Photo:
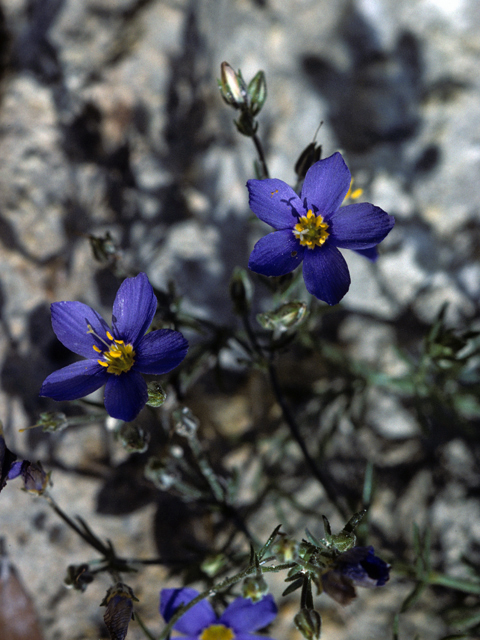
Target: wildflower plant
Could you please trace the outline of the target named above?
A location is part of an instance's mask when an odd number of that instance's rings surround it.
[[[388,589],[396,572],[415,584],[397,614],[404,614],[430,585],[453,588],[458,593],[480,596],[480,581],[448,576],[434,570],[430,556],[431,536],[414,528],[415,563],[394,561],[394,548],[369,524],[369,509],[375,502],[375,464],[365,458],[361,471],[348,465],[336,476],[329,462],[329,446],[337,429],[345,440],[365,424],[365,395],[374,386],[406,395],[424,420],[424,435],[428,437],[433,401],[464,419],[454,423],[468,432],[467,416],[480,414],[475,397],[480,388],[478,331],[455,332],[446,327],[443,308],[426,338],[419,362],[407,357],[404,376],[387,376],[348,359],[341,348],[325,335],[322,319],[349,291],[350,274],[341,250],[350,249],[375,263],[378,246],[394,228],[394,217],[373,204],[359,202],[344,157],[336,150],[322,160],[322,145],[309,144],[295,165],[296,188],[270,175],[260,137],[258,116],[267,98],[266,76],[261,70],[249,82],[224,61],[218,83],[223,101],[235,111],[237,132],[252,139],[258,157],[244,196],[254,214],[274,230],[255,243],[248,261],[234,269],[228,290],[236,318],[230,327],[191,312],[172,282],[166,291],[154,291],[146,272],[126,278],[121,253],[109,231],[103,238],[88,234],[94,257],[120,279],[109,325],[96,311],[80,301],[62,301],[51,304],[52,331],[65,347],[84,359],[48,374],[39,391],[49,405],[32,425],[61,440],[64,430],[83,424],[100,424],[136,470],[125,478],[125,486],[135,486],[139,497],[158,501],[157,557],[135,557],[119,553],[115,540],[107,539],[82,518],[70,516],[51,494],[51,472],[11,452],[0,432],[0,491],[14,478],[23,479],[23,489],[44,502],[96,555],[74,561],[66,569],[65,586],[83,594],[94,581],[104,580],[103,619],[111,640],[126,640],[132,619],[146,639],[166,640],[174,632],[187,640],[256,640],[277,638],[276,615],[286,601],[294,625],[306,640],[315,640],[322,635],[322,610],[327,596],[338,606],[350,605],[363,589]],[[249,393],[259,383],[251,408],[266,402],[244,432],[223,434],[207,416],[212,409],[206,389],[217,384],[225,395],[237,375]],[[142,595],[160,592],[160,615],[143,612]],[[141,582],[148,565],[163,565],[163,584]],[[93,401],[77,402],[104,386],[104,408]],[[278,362],[292,352],[291,374],[280,376]],[[304,359],[309,361],[311,381],[302,380]],[[313,507],[304,503],[303,495],[317,491]],[[302,265],[304,283],[290,274]],[[333,534],[329,518],[345,525]],[[235,361],[234,374],[223,365],[228,358]],[[76,412],[71,415],[66,402],[75,401]],[[469,626],[479,627],[478,611]],[[278,574],[273,588],[269,574]],[[398,616],[393,631],[398,640]],[[323,533],[318,534],[323,511]],[[279,576],[286,583],[278,590]],[[238,426],[234,417],[227,426]]]

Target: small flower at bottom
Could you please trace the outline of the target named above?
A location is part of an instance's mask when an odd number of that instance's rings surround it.
[[[174,624],[173,629],[186,636],[185,640],[272,640],[265,636],[254,633],[270,624],[276,616],[277,610],[273,597],[268,594],[258,602],[254,603],[249,599],[237,598],[228,606],[219,618],[208,601],[202,600],[196,604],[190,609]],[[180,606],[187,604],[193,600],[199,593],[193,588],[182,588],[180,589],[162,589],[160,596],[160,611],[166,622],[169,622]]]
[[[347,265],[338,248],[351,249],[374,261],[377,256],[375,246],[382,241],[394,226],[394,218],[379,208],[369,203],[352,204],[340,207],[350,189],[351,175],[340,153],[335,154],[314,164],[307,172],[300,198],[289,185],[279,179],[251,180],[247,182],[250,207],[259,219],[273,227],[275,231],[260,239],[256,244],[250,256],[249,266],[251,270],[266,276],[281,276],[293,271],[303,260],[303,276],[308,292],[331,305],[337,304],[349,290],[350,277]]]
[[[0,491],[4,488],[8,480],[14,479],[20,475],[22,468],[23,461],[17,461],[17,455],[7,448],[4,437],[0,434]]]
[[[328,570],[321,573],[321,589],[339,603],[345,605],[350,603],[356,596],[355,586],[370,588],[384,586],[389,579],[390,566],[374,554],[373,546],[367,547],[354,547],[338,556]]]
[[[52,325],[57,338],[70,350],[88,359],[70,365],[49,375],[43,383],[40,394],[58,401],[79,399],[105,386],[105,407],[109,415],[127,422],[133,420],[148,401],[147,385],[141,374],[161,375],[167,373],[180,364],[186,355],[188,344],[180,332],[166,329],[146,332],[154,318],[157,302],[151,284],[143,272],[136,277],[126,279],[119,288],[113,306],[111,330],[98,313],[83,303],[66,301],[52,304]]]

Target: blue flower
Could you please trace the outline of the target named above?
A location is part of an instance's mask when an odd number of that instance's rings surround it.
[[[119,287],[113,306],[111,330],[99,314],[85,304],[78,302],[58,302],[51,305],[53,330],[58,338],[68,349],[88,359],[70,365],[55,372],[46,378],[39,394],[60,401],[77,399],[86,396],[105,384],[104,402],[108,415],[129,422],[136,417],[148,400],[147,385],[141,374],[165,374],[177,366],[185,357],[189,345],[180,332],[165,329],[146,333],[154,317],[157,303],[151,284],[143,272],[136,277],[127,279]]]
[[[173,628],[186,636],[183,640],[272,640],[264,636],[260,636],[252,633],[269,625],[276,616],[277,610],[273,597],[269,594],[254,604],[250,599],[238,598],[231,603],[220,617],[218,618],[209,602],[203,600],[196,604],[183,615],[175,624]],[[160,611],[167,623],[180,606],[188,603],[198,595],[197,590],[190,588],[182,588],[180,589],[162,589],[160,596]]]
[[[327,594],[341,604],[348,604],[356,595],[355,586],[370,588],[384,586],[389,579],[390,565],[374,555],[374,547],[355,547],[341,554],[336,558],[332,567],[321,575],[321,586]]]
[[[314,164],[307,172],[300,198],[290,186],[279,179],[251,180],[247,182],[250,207],[259,219],[273,227],[275,231],[259,240],[252,251],[249,262],[249,269],[267,276],[280,276],[292,271],[303,261],[303,276],[308,292],[331,305],[337,304],[349,290],[350,277],[347,265],[338,248],[353,249],[373,261],[377,258],[375,246],[384,239],[394,225],[394,218],[379,208],[367,203],[352,204],[340,207],[350,189],[351,175],[340,153],[335,154]]]
[[[14,479],[19,476],[22,470],[23,461],[17,461],[17,455],[7,448],[4,437],[0,434],[0,491],[4,488],[8,480]]]

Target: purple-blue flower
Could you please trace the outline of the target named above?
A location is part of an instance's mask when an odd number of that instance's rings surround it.
[[[190,609],[174,624],[173,628],[185,636],[182,640],[272,640],[264,635],[260,636],[254,633],[271,623],[276,616],[277,608],[272,595],[267,595],[255,604],[250,599],[236,598],[226,609],[219,618],[208,601],[203,600],[196,604]],[[180,606],[188,603],[198,595],[197,590],[190,588],[181,588],[179,589],[162,589],[160,596],[160,612],[167,623]]]
[[[0,491],[4,488],[8,480],[14,479],[21,474],[23,461],[17,461],[17,455],[7,448],[4,437],[0,434]]]
[[[331,305],[337,304],[349,290],[350,277],[347,265],[338,248],[351,249],[374,261],[377,256],[375,246],[384,239],[394,225],[394,218],[368,202],[341,206],[350,188],[351,174],[339,152],[317,162],[307,171],[300,197],[287,183],[277,179],[251,180],[247,182],[250,207],[259,219],[273,227],[275,231],[262,238],[256,244],[249,259],[249,269],[266,276],[280,276],[293,271],[303,260],[303,276],[308,292]]]
[[[355,547],[342,553],[336,558],[332,567],[321,575],[321,585],[324,591],[334,599],[342,604],[348,604],[356,595],[355,586],[371,588],[385,585],[389,578],[390,565],[375,555],[373,546],[367,547]]]
[[[74,363],[49,375],[42,385],[40,395],[60,401],[77,399],[85,396],[105,385],[104,403],[109,416],[126,421],[132,421],[148,401],[147,385],[141,374],[165,374],[177,366],[185,357],[189,345],[182,334],[176,331],[164,329],[146,333],[155,315],[157,301],[148,278],[143,272],[137,276],[124,280],[118,291],[113,305],[111,330],[98,313],[85,304],[73,301],[58,302],[51,305],[53,330],[58,338],[68,349],[88,359]]]

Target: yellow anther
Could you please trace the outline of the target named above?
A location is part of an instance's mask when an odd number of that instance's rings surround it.
[[[123,345],[124,343],[124,341],[122,340],[115,340],[116,343],[119,344]]]
[[[99,364],[104,367],[108,367],[109,366],[108,362],[103,361],[101,360],[97,360],[98,364]]]
[[[119,375],[130,370],[134,363],[135,359],[135,353],[131,344],[125,345],[123,341],[114,341],[115,343],[111,345],[109,350],[103,353],[104,361],[97,361],[103,366],[108,366],[107,372]]]
[[[358,188],[353,191],[352,192],[352,188],[354,180],[355,179],[351,178],[350,185],[347,193],[344,199],[344,203],[345,202],[350,199],[353,200],[358,199],[363,193],[363,189],[359,188]]]
[[[93,349],[98,353],[102,353],[102,350],[95,345],[93,345]]]
[[[108,331],[107,330],[106,334],[109,340],[114,341],[114,339],[110,332]]]
[[[327,230],[329,226],[328,223],[324,222],[323,218],[320,214],[316,215],[310,209],[305,216],[300,217],[298,223],[294,226],[293,233],[303,247],[304,245],[309,249],[313,249],[317,246],[322,246],[325,242],[330,234]]]

